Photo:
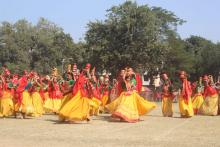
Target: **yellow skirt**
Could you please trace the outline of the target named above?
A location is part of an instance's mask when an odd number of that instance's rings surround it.
[[[48,98],[49,100],[49,93],[48,92],[44,92],[44,100],[45,102]]]
[[[204,99],[202,95],[200,93],[199,95],[195,95],[192,100],[193,110],[194,110],[194,114],[197,114],[198,112],[198,111],[202,105],[204,101]]]
[[[22,100],[21,104],[16,103],[15,107],[15,111],[17,112],[19,111],[28,115],[30,115],[34,113],[34,111],[33,102],[31,97],[28,91],[24,90],[26,91],[22,92]]]
[[[12,98],[13,98],[12,94],[10,92],[4,91],[3,90],[3,95],[0,99],[0,117],[5,117],[13,115],[14,111],[14,106]]]
[[[100,111],[103,112],[105,111],[105,107],[107,103],[109,98],[108,95],[104,95],[102,98],[101,102]]]
[[[205,115],[209,115],[213,116],[218,114],[218,94],[216,94],[212,96],[209,96],[205,98],[203,103],[199,110],[199,114]]]
[[[90,115],[97,115],[95,116],[99,115],[99,110],[102,102],[96,98],[94,96],[90,101]]]
[[[136,122],[139,120],[139,116],[147,113],[156,107],[156,104],[148,101],[143,98],[136,92],[132,92],[132,94],[128,95],[125,94],[125,92],[122,92],[120,96],[110,103],[111,104],[106,105],[106,107],[112,114],[113,117],[117,117],[124,120],[128,122]]]
[[[46,100],[44,104],[44,108],[45,112],[54,112],[58,113],[61,105],[61,99],[52,99],[50,98]]]
[[[73,93],[69,93],[65,95],[64,95],[63,99],[61,101],[61,105],[60,109],[73,97],[72,94]]]
[[[189,98],[188,103],[189,104],[185,103],[185,102],[182,96],[179,96],[179,106],[181,117],[192,117],[194,115],[192,103],[191,98]]]
[[[87,119],[88,117],[89,119],[90,108],[91,100],[85,97],[82,97],[80,91],[78,91],[76,95],[70,99],[67,103],[64,104],[60,110],[59,115],[59,119],[63,121],[65,120],[74,121],[82,121]]]
[[[34,92],[33,94],[32,92],[31,98],[32,96],[34,111],[35,109],[33,116],[37,117],[42,115],[44,112],[43,105],[43,101],[41,97],[39,92]]]
[[[164,117],[172,117],[173,115],[173,104],[172,106],[173,101],[171,97],[169,97],[163,96],[162,101],[162,112]]]
[[[102,106],[105,106],[107,104],[109,97],[108,99],[108,95],[105,95],[103,96],[101,102],[102,100]]]

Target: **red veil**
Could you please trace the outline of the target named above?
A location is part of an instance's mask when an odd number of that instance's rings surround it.
[[[136,73],[136,80],[137,84],[136,85],[136,89],[138,92],[139,94],[141,92],[142,88],[142,79],[139,73]]]

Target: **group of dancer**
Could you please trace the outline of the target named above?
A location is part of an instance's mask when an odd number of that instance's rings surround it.
[[[85,68],[81,72],[78,77],[73,87],[72,92],[64,97],[64,101],[61,106],[59,113],[59,119],[62,121],[68,121],[72,122],[79,121],[84,121],[82,120],[90,121],[90,116],[94,115],[98,115],[100,111],[104,111],[106,110],[111,113],[113,118],[117,118],[122,121],[132,122],[136,122],[139,120],[139,116],[145,114],[149,112],[156,107],[155,103],[146,100],[137,93],[141,91],[142,85],[140,75],[134,72],[133,69],[128,67],[120,71],[120,73],[115,83],[111,86],[109,79],[109,75],[107,73],[97,79],[95,73],[95,67],[90,72],[91,65],[87,64]],[[110,101],[110,97],[111,93],[116,96]]]
[[[95,67],[91,69],[91,64],[86,64],[86,66],[79,71],[76,64],[68,65],[68,66],[64,76],[60,76],[56,67],[52,70],[51,75],[43,76],[33,71],[30,72],[24,71],[23,75],[11,74],[9,70],[4,66],[0,79],[0,117],[14,116],[16,118],[25,118],[28,116],[35,117],[39,117],[46,113],[53,113],[58,115],[60,121],[67,121],[72,123],[79,121],[90,121],[92,115],[99,115],[100,112],[106,112],[110,113],[112,118],[128,122],[136,122],[140,120],[140,116],[148,113],[156,107],[156,104],[140,96],[142,89],[142,81],[139,73],[134,72],[133,68],[127,67],[122,69],[112,84],[110,81],[109,74],[105,72],[101,76],[97,77]],[[191,117],[195,114],[214,115],[218,115],[218,93],[216,88],[212,86],[212,83],[209,76],[203,76],[203,82],[199,82],[196,84],[192,84],[188,81],[186,72],[180,71],[179,76],[182,83],[179,93],[179,106],[181,117]],[[175,96],[172,83],[169,79],[167,73],[162,73],[163,84],[162,109],[163,116],[173,117],[173,112],[172,103]]]
[[[210,75],[203,75],[205,76],[199,78],[199,81],[192,83],[189,82],[187,78],[188,77],[186,72],[184,71],[180,71],[179,74],[179,78],[181,82],[180,90],[179,90],[178,94],[179,108],[181,116],[185,118],[190,117],[197,114],[202,115],[208,115],[213,116],[218,115],[219,111],[220,105],[219,97],[220,87],[213,83],[213,77]],[[166,73],[163,73],[162,76],[163,83],[162,98],[162,110],[163,116],[172,117],[173,115],[173,109],[172,105],[174,97],[176,96],[174,93],[172,84]]]

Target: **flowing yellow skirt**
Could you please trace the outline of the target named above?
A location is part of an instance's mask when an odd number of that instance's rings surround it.
[[[13,98],[12,94],[11,93],[7,91],[3,91],[3,95],[0,99],[0,117],[5,117],[13,115],[14,111],[14,106],[12,98]]]
[[[39,92],[33,92],[31,96],[32,98],[34,110],[35,110],[33,116],[37,117],[42,115],[44,113],[43,102],[42,98],[41,97]]]
[[[90,115],[92,116],[93,115],[98,116],[99,114],[100,107],[102,102],[96,98],[94,97],[93,97],[90,102]]]
[[[48,92],[44,92],[44,100],[45,102],[48,98],[49,100],[49,93]]]
[[[139,116],[142,115],[143,115],[149,112],[156,107],[156,104],[148,101],[146,100],[142,97],[136,92],[132,92],[132,94],[128,95],[127,96],[125,92],[122,92],[120,96],[110,103],[111,104],[106,105],[106,107],[112,114],[113,117],[117,117],[124,120],[128,122],[136,122],[139,120]]]
[[[109,98],[108,95],[104,95],[101,100],[101,102],[100,111],[104,112],[105,111],[105,107],[107,103]]]
[[[109,98],[108,95],[105,95],[103,96],[101,102],[102,100],[102,106],[105,106],[107,103]]]
[[[28,91],[24,90],[26,91],[22,92],[22,100],[21,104],[16,103],[15,107],[15,111],[17,112],[19,111],[28,115],[30,115],[34,113],[34,111],[33,102],[31,97]]]
[[[60,110],[59,115],[59,120],[65,121],[63,120],[74,121],[81,121],[85,120],[89,118],[90,108],[91,100],[85,97],[82,97],[80,91],[78,91],[76,95],[70,99],[67,103],[64,104]]]
[[[205,115],[209,115],[214,116],[218,114],[218,94],[216,94],[212,96],[208,96],[205,98],[203,103],[199,110],[199,114]]]
[[[182,96],[179,96],[179,106],[181,117],[192,117],[194,114],[192,103],[191,98],[189,98],[188,103],[189,104],[185,103],[185,102]]]
[[[199,95],[195,95],[192,100],[193,110],[194,110],[194,114],[197,114],[198,112],[198,111],[202,105],[204,101],[204,99],[202,95],[200,93]]]
[[[163,96],[162,99],[162,112],[164,117],[172,117],[173,115],[173,104],[172,106],[173,101],[171,97],[169,97]]]
[[[64,96],[62,100],[61,99],[61,104],[60,108],[61,110],[63,106],[73,97],[72,94],[73,93],[69,93],[65,95]]]
[[[61,104],[62,100],[60,99],[53,99],[48,97],[45,101],[44,104],[43,108],[44,106],[44,111],[49,113],[53,112],[58,113],[61,106]]]

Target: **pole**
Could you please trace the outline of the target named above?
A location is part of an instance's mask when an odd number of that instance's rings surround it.
[[[65,59],[62,59],[62,75],[64,72],[64,65]]]

